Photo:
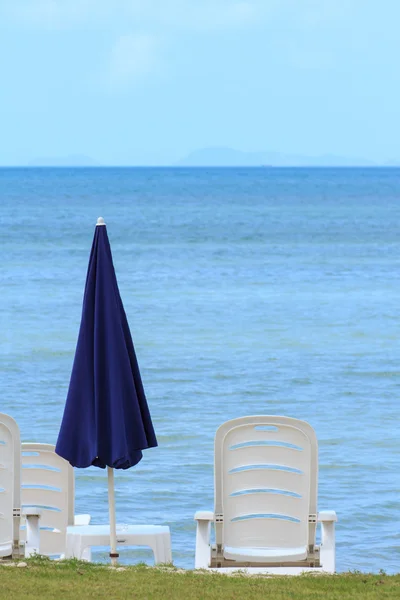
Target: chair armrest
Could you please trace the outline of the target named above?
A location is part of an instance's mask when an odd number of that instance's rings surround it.
[[[214,512],[212,511],[197,511],[194,516],[195,521],[213,521],[214,519]]]
[[[25,507],[21,508],[21,516],[23,516],[27,518],[35,517],[40,518],[43,512],[42,508],[37,507],[33,506],[28,506],[30,507]]]
[[[337,522],[338,520],[337,515],[335,511],[320,511],[318,514],[318,522]]]
[[[80,514],[78,515],[74,515],[74,525],[76,526],[80,526],[89,525],[91,520],[91,515],[89,514]]]

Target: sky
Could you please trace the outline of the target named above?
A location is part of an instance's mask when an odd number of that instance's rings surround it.
[[[205,147],[222,146],[248,152],[267,151],[315,156],[327,153],[381,162],[400,161],[400,0],[0,0],[0,165],[26,164],[38,158],[84,155],[103,165],[173,164],[192,151]]]

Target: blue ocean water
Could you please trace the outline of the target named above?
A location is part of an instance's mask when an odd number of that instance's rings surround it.
[[[400,354],[400,169],[31,169],[0,169],[1,310],[0,315],[0,410],[17,418],[23,440],[55,443],[65,402],[79,326],[84,283],[95,223],[100,214],[107,223],[120,290],[130,325],[160,448],[147,451],[139,467],[116,475],[117,518],[120,523],[166,523],[171,525],[175,564],[189,568],[194,565],[195,510],[213,507],[213,439],[216,428],[228,418],[251,414],[282,414],[310,421],[320,441],[319,508],[337,510],[337,570],[398,571],[400,562],[400,446],[399,442]],[[93,468],[76,472],[76,511],[92,513],[92,523],[108,521],[106,472]],[[150,554],[125,551],[124,560],[150,560]]]

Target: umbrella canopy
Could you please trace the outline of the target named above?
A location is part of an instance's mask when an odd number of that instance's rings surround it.
[[[144,391],[129,327],[118,288],[106,227],[103,219],[99,218],[97,224],[91,251],[84,295],[81,324],[66,404],[55,451],[74,466],[82,468],[92,465],[109,469],[109,489],[113,482],[112,469],[128,469],[141,461],[143,449],[158,446]],[[110,512],[110,524],[112,529],[115,518]],[[113,505],[113,490],[109,490],[109,498]]]

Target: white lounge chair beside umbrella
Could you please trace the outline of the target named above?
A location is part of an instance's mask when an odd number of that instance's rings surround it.
[[[29,443],[22,443],[21,505],[26,508],[33,506],[40,507],[42,513],[40,523],[40,539],[39,554],[63,558],[66,553],[66,535],[68,526],[77,525],[89,525],[91,519],[90,514],[74,515],[75,491],[74,469],[68,462],[55,453],[55,447],[49,444]],[[85,558],[90,558],[90,553],[86,552]],[[22,540],[26,532],[22,531]]]
[[[334,573],[335,569],[335,524],[337,517],[334,511],[317,512],[318,468],[318,448],[316,435],[312,427],[306,422],[287,417],[271,416],[248,416],[225,422],[217,431],[215,439],[215,493],[214,512],[200,511],[194,515],[197,523],[195,568],[225,570],[246,569],[250,572],[265,572],[287,574],[298,574],[305,571]],[[316,531],[318,522],[322,528],[322,541],[319,548],[316,544]],[[215,531],[215,545],[211,544],[211,523]]]
[[[39,551],[39,521],[41,514],[41,509],[36,506],[31,506],[21,509],[21,451],[20,434],[18,426],[14,419],[8,415],[0,413],[0,558],[27,556]],[[26,517],[26,543],[21,543],[20,532],[21,517]]]

